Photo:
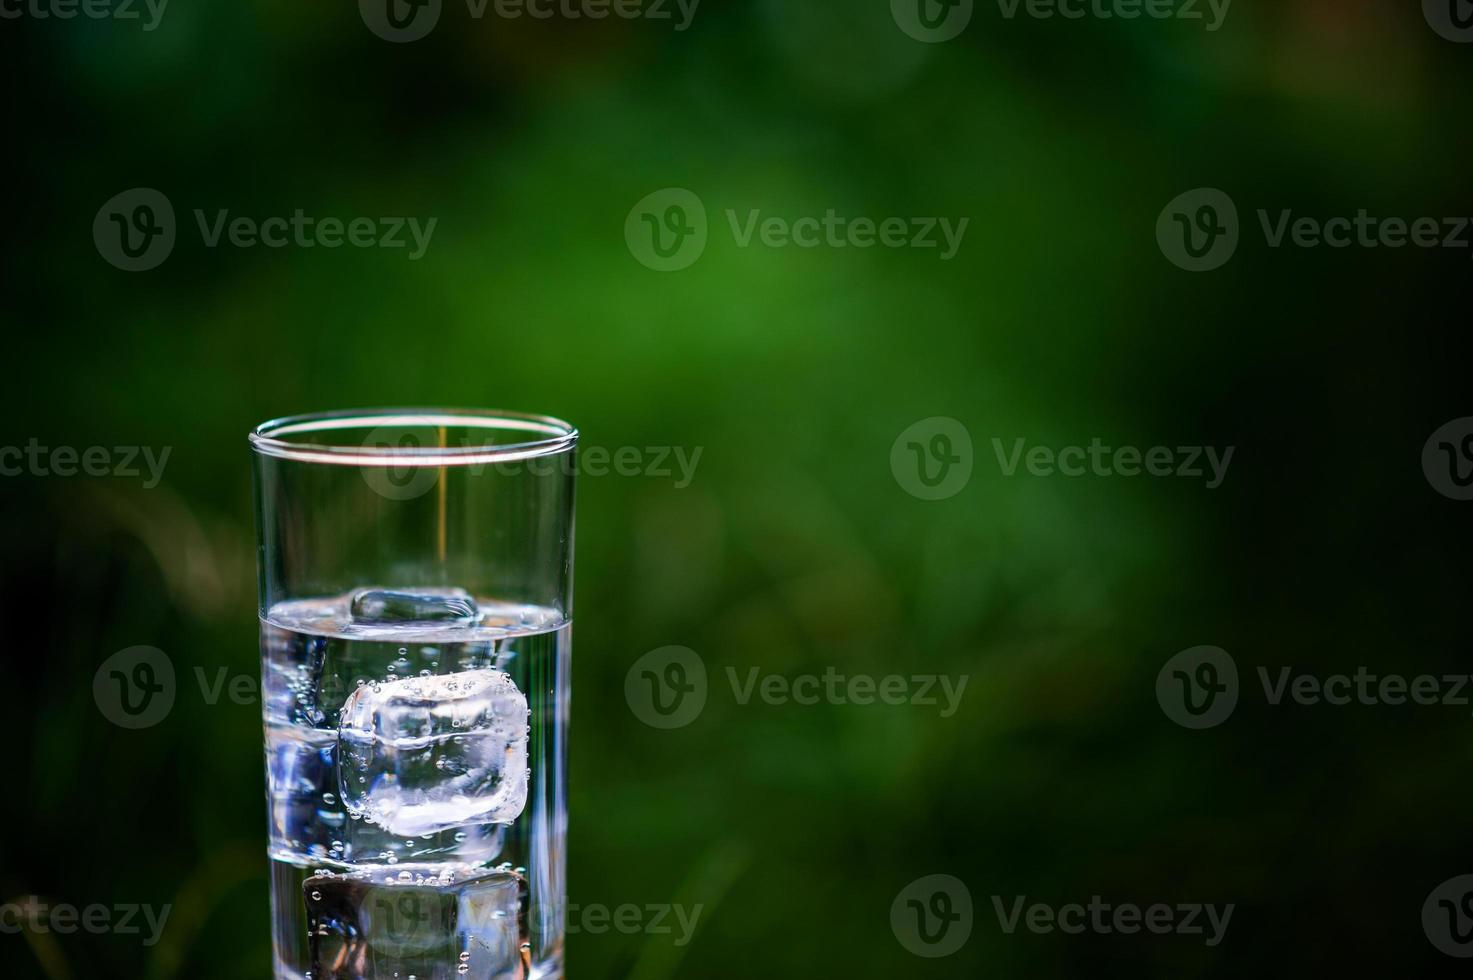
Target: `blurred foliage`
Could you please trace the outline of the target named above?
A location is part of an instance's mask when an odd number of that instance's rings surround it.
[[[352,3],[172,3],[155,32],[107,20],[0,22],[7,123],[4,322],[9,358],[0,444],[172,446],[165,480],[3,479],[10,754],[0,849],[0,898],[37,893],[57,901],[176,903],[171,930],[155,949],[124,936],[0,936],[5,976],[260,977],[270,972],[258,707],[191,697],[194,670],[257,671],[247,428],[278,415],[360,405],[469,404],[548,412],[577,422],[587,445],[704,447],[695,481],[587,476],[580,484],[569,888],[575,903],[704,902],[709,909],[692,944],[614,933],[572,936],[569,965],[578,978],[877,976],[1193,976],[1447,970],[1421,933],[1418,910],[1431,887],[1467,867],[1466,713],[1453,708],[1273,708],[1250,696],[1222,729],[1190,733],[1167,722],[1153,698],[1156,670],[1175,651],[1204,642],[1231,650],[1248,684],[1256,666],[1441,673],[1462,668],[1466,509],[1431,492],[1417,464],[1427,434],[1468,410],[1463,343],[1469,260],[1462,252],[1268,249],[1253,213],[1468,215],[1468,52],[1429,32],[1415,4],[1237,1],[1218,33],[1185,22],[1005,19],[987,3],[957,41],[922,46],[897,31],[883,0],[704,0],[688,32],[645,21],[473,20],[455,3],[425,41],[391,46],[368,33]],[[193,208],[262,217],[300,208],[317,215],[436,215],[439,227],[423,261],[375,249],[206,249],[191,225]],[[1002,933],[990,896],[1047,901],[1235,901],[1229,941]],[[990,439],[1040,444],[1235,445],[1238,455],[1221,490],[1182,480],[1003,478]],[[970,216],[964,248],[948,263],[928,251],[736,248],[724,209],[772,214]],[[962,709],[737,704],[724,685],[726,667],[770,673],[969,674]],[[1243,211],[1244,245],[1223,270],[1192,276],[1163,261],[1152,231],[1163,203],[1198,185],[1225,188]],[[130,275],[101,262],[88,232],[99,203],[135,185],[164,190],[179,213],[180,244],[158,270]],[[90,698],[96,665],[135,643],[164,648],[180,670],[181,698],[166,723],[134,733],[109,726]],[[667,185],[695,190],[712,216],[710,247],[690,270],[659,275],[631,259],[621,229],[633,202]],[[916,960],[890,935],[889,904],[910,880],[942,871],[968,882],[978,919],[968,946],[947,960]],[[975,440],[978,467],[965,493],[935,504],[908,497],[888,472],[891,441],[914,420],[960,418]],[[679,732],[646,728],[621,697],[628,664],[667,643],[700,651],[714,683],[706,713]]]

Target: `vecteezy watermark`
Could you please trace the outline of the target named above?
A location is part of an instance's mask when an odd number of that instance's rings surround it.
[[[1215,188],[1201,188],[1181,194],[1169,202],[1158,217],[1156,232],[1158,245],[1168,260],[1182,269],[1195,272],[1212,270],[1226,263],[1236,251],[1239,238],[1238,214],[1235,204],[1226,193]]]
[[[392,43],[407,43],[421,39],[429,34],[437,24],[442,12],[442,0],[359,0],[360,15],[366,27],[377,36]]]
[[[1466,216],[1405,218],[1373,215],[1366,208],[1358,209],[1355,214],[1324,218],[1296,214],[1291,208],[1274,210],[1256,209],[1258,224],[1268,248],[1374,248],[1469,249],[1473,242],[1468,233],[1473,220]],[[1164,208],[1157,221],[1157,242],[1169,262],[1189,271],[1209,271],[1220,267],[1233,257],[1240,239],[1237,206],[1225,192],[1214,188],[1200,188],[1178,196]]]
[[[689,906],[681,904],[655,903],[642,905],[626,903],[611,907],[600,903],[584,904],[571,903],[567,905],[566,933],[596,935],[612,932],[629,935],[672,936],[671,945],[679,947],[687,945],[693,937],[704,908],[700,902]]]
[[[439,218],[357,216],[348,218],[310,216],[298,207],[291,214],[261,218],[231,214],[230,209],[193,209],[194,221],[204,246],[213,249],[225,245],[238,248],[338,248],[345,245],[357,248],[405,249],[410,262],[424,257]],[[105,202],[93,220],[93,239],[100,254],[107,262],[127,272],[145,271],[161,265],[173,251],[178,231],[173,206],[165,194],[153,188],[135,188],[122,192]]]
[[[95,673],[93,683],[94,699],[102,715],[108,720],[124,729],[143,729],[157,724],[169,714],[175,701],[175,674],[172,662],[164,652],[151,646],[133,646],[117,652],[105,660]]]
[[[970,481],[973,465],[973,447],[969,431],[960,421],[949,417],[938,416],[917,421],[901,432],[891,447],[890,460],[892,475],[902,490],[919,499],[932,501],[950,498],[961,492]]]
[[[66,903],[47,903],[34,894],[0,905],[0,934],[16,934],[23,933],[69,935],[80,931],[92,934],[143,935],[142,946],[151,947],[157,944],[173,907],[168,904],[156,907],[148,904],[91,904],[81,907]]]
[[[313,916],[323,923],[322,937],[341,942],[351,955],[367,946],[390,955],[439,949],[447,932],[474,927],[479,938],[474,952],[461,954],[460,962],[489,977],[488,965],[518,962],[524,922],[565,921],[567,934],[600,935],[610,933],[668,938],[678,948],[691,942],[706,906],[702,904],[656,903],[533,905],[523,910],[519,899],[522,887],[519,876],[499,872],[457,880],[455,890],[436,877],[412,879],[407,873],[382,884],[362,884],[324,876],[310,878],[304,887],[310,911],[333,913]]]
[[[672,729],[684,727],[694,721],[704,710],[708,694],[707,674],[704,662],[694,650],[680,646],[666,646],[648,652],[635,661],[627,672],[624,686],[626,701],[636,718],[653,728]]]
[[[902,889],[892,903],[890,914],[892,931],[901,945],[914,955],[926,958],[941,958],[955,953],[965,945],[973,929],[973,908],[970,893],[962,881],[950,875],[932,874],[915,880]]]
[[[1183,651],[1170,658],[1158,673],[1156,687],[1158,703],[1169,719],[1186,728],[1199,729],[1214,727],[1227,719],[1236,707],[1238,696],[1238,676],[1235,662],[1225,650],[1211,646],[1198,646]]]
[[[1473,500],[1473,417],[1462,417],[1445,423],[1432,434],[1424,445],[1422,455],[1423,471],[1429,483],[1437,492],[1450,499],[1462,501]]]
[[[1447,955],[1458,958],[1473,958],[1473,874],[1465,874],[1451,878],[1434,888],[1422,906],[1422,921],[1425,934],[1434,947]]]
[[[609,18],[671,23],[677,33],[689,29],[701,0],[464,0],[470,19],[480,21],[488,15],[507,20],[527,19],[541,21],[555,19],[601,21]],[[360,15],[368,29],[380,38],[395,43],[413,42],[427,36],[438,24],[443,8],[443,0],[359,0]]]
[[[700,258],[706,247],[709,233],[706,211],[699,197],[687,189],[671,187],[655,191],[638,201],[626,217],[624,233],[627,248],[638,261],[655,271],[668,272],[687,268]]]
[[[685,489],[692,484],[705,447],[661,446],[621,446],[613,448],[591,445],[577,451],[492,463],[479,461],[457,464],[457,469],[475,477],[492,468],[496,474],[509,477],[524,474],[539,476],[563,475],[599,478],[608,476],[670,480],[674,489]],[[444,467],[438,465],[417,465],[411,460],[396,461],[386,456],[381,465],[362,465],[360,472],[367,485],[381,496],[391,500],[410,500],[424,495],[437,485]],[[370,432],[363,445],[369,449],[431,447],[416,432],[383,427]],[[465,439],[459,448],[474,448],[481,444]]]
[[[873,247],[931,249],[940,249],[939,260],[948,261],[956,256],[970,221],[966,216],[954,221],[947,217],[844,217],[831,208],[821,216],[804,216],[793,218],[774,215],[764,217],[761,209],[747,209],[743,215],[733,208],[724,212],[735,243],[740,248],[749,248],[754,239],[764,247],[813,249],[818,247],[864,249]]]
[[[1215,32],[1222,27],[1233,0],[997,0],[998,11],[1005,20],[1011,21],[1021,16],[1038,20],[1062,19],[1067,20],[1159,20],[1202,21],[1207,32]],[[964,31],[972,19],[974,0],[891,0],[891,12],[897,25],[910,37],[926,43],[937,43],[953,39]]]
[[[169,0],[0,0],[0,19],[70,20],[79,16],[94,20],[141,21],[143,32],[151,32],[158,27]]]
[[[103,718],[125,729],[141,729],[151,727],[163,721],[172,711],[179,690],[174,662],[162,650],[149,646],[133,646],[120,651],[107,658],[95,673],[93,683],[94,699]],[[227,699],[238,706],[259,704],[261,697],[260,678],[255,674],[232,674],[227,667],[218,666],[209,671],[200,666],[194,666],[191,672],[203,704],[214,706]]]
[[[856,248],[938,249],[941,262],[953,259],[959,250],[970,219],[938,217],[847,217],[830,208],[822,214],[796,217],[765,215],[760,208],[725,209],[726,224],[737,248],[748,249],[755,244],[772,249]],[[679,271],[695,263],[704,252],[710,233],[703,201],[689,189],[673,187],[654,192],[639,200],[626,217],[624,232],[627,247],[636,260],[647,267],[662,272]]]
[[[1457,43],[1473,43],[1473,4],[1466,0],[1421,0],[1425,18],[1432,30],[1445,39]]]
[[[1090,475],[1101,477],[1132,477],[1141,475],[1198,479],[1206,477],[1205,488],[1211,490],[1221,486],[1236,447],[1158,446],[1143,449],[1131,446],[1113,447],[1105,445],[1099,438],[1093,438],[1088,446],[1070,446],[1059,449],[1038,445],[1028,447],[1023,437],[1014,438],[1010,450],[1000,438],[992,438],[993,449],[1002,475],[1012,477],[1021,465],[1029,475],[1039,477],[1058,475],[1074,478]]]
[[[1204,479],[1205,489],[1217,489],[1223,483],[1236,447],[1190,446],[1109,446],[1096,436],[1088,445],[1057,447],[1029,445],[1025,437],[1015,437],[1010,444],[1002,438],[992,437],[992,450],[1002,476],[1013,477],[1021,471],[1033,477],[1137,477]],[[942,500],[956,495],[965,488],[973,472],[973,447],[969,431],[960,421],[947,417],[931,417],[907,426],[891,446],[890,459],[892,475],[903,490],[922,500]]]
[[[159,724],[170,714],[181,689],[176,683],[176,670],[172,659],[160,649],[150,646],[133,646],[120,651],[107,658],[95,673],[93,683],[94,700],[104,718],[122,728],[143,729]],[[217,666],[210,670],[196,664],[191,671],[201,702],[212,707],[226,700],[238,706],[257,705],[261,700],[261,682],[258,674],[232,674],[227,666]]]
[[[178,694],[192,689],[188,684],[177,685],[174,661],[154,646],[129,647],[108,658],[94,675],[94,699],[106,719],[124,728],[137,729],[150,727],[164,720],[173,708]],[[209,668],[193,664],[187,670],[201,703],[214,707],[226,702],[239,706],[259,705],[262,697],[260,674],[232,672],[228,666],[216,665]]]
[[[1100,935],[1149,933],[1159,935],[1203,936],[1206,947],[1215,947],[1222,942],[1235,908],[1234,902],[1222,906],[1200,903],[1155,903],[1144,906],[1128,902],[1111,903],[1096,894],[1086,903],[1064,903],[1057,906],[1040,902],[1028,903],[1026,895],[1013,896],[1005,903],[1003,896],[994,895],[991,899],[999,925],[1004,933],[1013,936],[1021,926],[1031,933],[1045,935],[1057,931],[1071,936],[1089,933]]]
[[[144,477],[142,487],[152,489],[160,482],[172,448],[166,446],[156,451],[154,447],[125,446],[110,447],[93,446],[80,449],[69,446],[47,447],[33,436],[25,446],[0,446],[0,476],[11,477],[26,475],[38,477]]]
[[[1233,0],[997,0],[999,9],[1005,19],[1013,21],[1021,11],[1028,18],[1045,20],[1056,18],[1071,20],[1135,20],[1139,19],[1193,21],[1203,21],[1207,32],[1216,32],[1222,27]]]
[[[1422,674],[1376,673],[1362,665],[1353,672],[1321,676],[1282,666],[1273,669],[1261,665],[1255,669],[1267,706],[1279,707],[1287,701],[1300,706],[1427,706],[1468,707],[1473,689],[1473,674]],[[1214,727],[1227,720],[1238,704],[1240,689],[1237,667],[1232,657],[1219,647],[1199,646],[1180,652],[1168,660],[1157,676],[1156,689],[1158,701],[1167,717],[1186,728],[1201,729]]]
[[[820,674],[787,675],[765,673],[756,665],[742,670],[728,665],[724,670],[735,704],[747,707],[754,699],[770,706],[813,705],[918,707],[938,709],[941,718],[951,718],[957,711],[970,677],[929,674],[875,676],[866,674],[843,674],[830,665]],[[666,646],[647,653],[632,664],[625,678],[625,698],[637,719],[654,728],[671,729],[687,726],[702,713],[708,698],[709,688],[705,663],[695,651],[681,646]]]
[[[874,704],[939,708],[939,717],[950,718],[955,714],[970,677],[930,674],[873,676],[865,674],[845,675],[832,666],[825,669],[822,675],[806,674],[791,678],[773,673],[763,674],[760,667],[749,667],[742,676],[735,667],[724,668],[736,703],[745,706],[756,696],[761,702],[775,706],[791,704],[810,706],[819,704],[868,706]]]
[[[94,219],[93,238],[99,252],[105,260],[119,269],[132,272],[149,270],[161,264],[173,250],[176,237],[176,223],[172,204],[165,195],[154,189],[140,187],[121,192],[103,204]]]
[[[1272,215],[1265,208],[1256,211],[1268,246],[1277,250],[1287,242],[1299,248],[1317,248],[1323,244],[1337,249],[1355,246],[1366,248],[1401,248],[1409,245],[1419,248],[1470,248],[1468,233],[1471,220],[1467,217],[1420,217],[1412,219],[1373,216],[1365,209],[1359,209],[1353,217],[1341,216],[1322,219],[1311,216],[1295,216],[1291,209],[1282,209]]]
[[[957,37],[966,29],[974,14],[974,0],[891,0],[891,12],[896,24],[909,36],[924,43],[940,43]]]

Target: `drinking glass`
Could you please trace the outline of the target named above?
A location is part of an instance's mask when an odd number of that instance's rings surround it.
[[[412,409],[323,413],[269,421],[252,432],[258,535],[260,632],[275,975],[292,980],[379,978],[536,980],[561,976],[565,910],[566,764],[569,689],[576,429],[557,419],[504,412]]]

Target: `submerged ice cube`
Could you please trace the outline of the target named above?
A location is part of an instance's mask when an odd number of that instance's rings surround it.
[[[392,977],[416,977],[426,980],[524,980],[528,974],[524,953],[525,880],[505,871],[479,872],[459,879],[450,871],[414,874],[405,870],[376,881],[360,876],[321,874],[307,878],[302,887],[307,911],[311,967],[313,980],[375,980]]]
[[[470,625],[478,618],[479,610],[476,601],[465,590],[457,588],[442,589],[428,588],[398,589],[371,589],[359,589],[351,596],[349,610],[352,622],[375,625],[384,624],[412,624],[429,623]]]
[[[338,732],[340,785],[345,806],[392,834],[406,837],[429,834],[474,823],[512,823],[523,811],[527,793],[528,701],[505,671],[489,668],[365,684],[345,701]]]

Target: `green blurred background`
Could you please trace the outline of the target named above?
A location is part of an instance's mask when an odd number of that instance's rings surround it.
[[[1467,249],[1268,248],[1254,213],[1470,215],[1467,97],[1473,48],[1439,38],[1415,3],[1236,0],[1218,32],[1186,21],[1007,18],[982,0],[960,38],[924,45],[900,32],[886,0],[703,1],[687,31],[654,20],[474,19],[454,1],[426,39],[391,45],[370,33],[354,4],[171,2],[155,30],[108,19],[0,21],[7,140],[0,445],[172,447],[164,479],[7,477],[0,483],[7,651],[0,901],[35,894],[53,902],[173,904],[159,945],[120,935],[0,934],[5,977],[267,977],[270,969],[259,705],[203,702],[192,669],[258,675],[248,428],[276,415],[364,405],[485,405],[556,414],[580,425],[584,446],[701,446],[695,480],[586,476],[579,486],[569,868],[574,904],[702,903],[695,940],[581,931],[568,941],[576,978],[895,976],[1152,977],[1452,972],[1420,924],[1428,891],[1473,867],[1467,836],[1468,707],[1268,707],[1253,671],[1444,673],[1466,668],[1468,507],[1434,493],[1418,462],[1429,434],[1467,408]],[[422,260],[382,249],[204,248],[194,209],[244,215],[435,216],[439,224]],[[1096,893],[1116,902],[1235,902],[1228,938],[1004,933],[991,900],[1086,901]],[[946,263],[933,250],[736,247],[727,208],[746,214],[969,217],[962,249]],[[1003,476],[992,438],[1046,445],[1237,446],[1227,481]],[[962,708],[737,704],[723,678],[756,667],[768,674],[969,674]],[[1204,643],[1236,657],[1246,693],[1232,720],[1207,732],[1178,728],[1156,704],[1155,675],[1169,656]],[[179,703],[161,725],[124,732],[98,713],[91,678],[109,654],[142,643],[167,651],[181,675]],[[704,714],[675,732],[644,726],[624,702],[624,674],[644,652],[674,643],[699,651],[713,679]],[[127,274],[101,258],[90,229],[102,202],[132,187],[158,188],[179,213],[179,243],[158,269]],[[1154,226],[1168,200],[1206,185],[1238,202],[1243,242],[1227,266],[1192,275],[1162,257]],[[691,268],[663,274],[638,263],[624,242],[625,216],[647,193],[689,188],[710,213],[710,245]],[[943,872],[966,882],[976,914],[969,942],[949,958],[913,957],[891,931],[890,904],[913,879]],[[972,481],[949,500],[917,500],[891,475],[890,449],[902,430],[931,415],[962,421],[976,448]]]

